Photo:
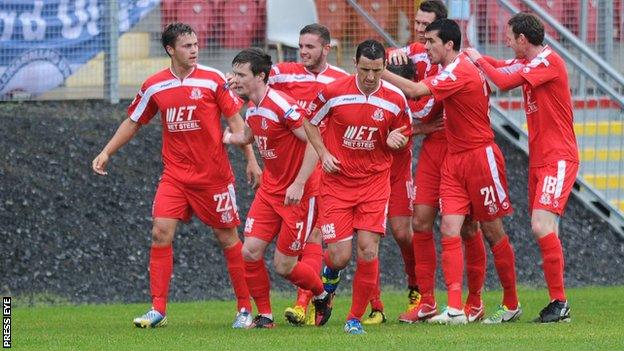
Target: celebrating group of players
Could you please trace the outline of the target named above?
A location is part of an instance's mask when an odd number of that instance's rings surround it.
[[[544,323],[571,320],[563,282],[564,260],[557,228],[578,170],[578,156],[572,122],[572,106],[564,61],[543,42],[544,27],[536,17],[522,12],[512,17],[507,26],[507,44],[516,52],[516,59],[501,61],[481,56],[474,48],[460,51],[461,33],[457,23],[448,19],[445,5],[439,0],[422,1],[415,19],[415,43],[403,48],[387,50],[375,39],[359,43],[355,56],[356,74],[351,75],[327,63],[331,33],[323,25],[311,24],[301,29],[299,44],[301,62],[272,64],[271,57],[258,48],[243,49],[232,60],[232,72],[227,77],[217,70],[198,64],[198,41],[192,28],[180,22],[166,26],[161,40],[172,65],[147,79],[128,109],[129,116],[93,162],[93,171],[105,176],[108,159],[160,111],[163,138],[162,155],[164,168],[153,203],[153,225],[149,267],[152,308],[133,322],[137,327],[158,327],[167,324],[166,305],[173,264],[173,240],[178,221],[188,221],[193,214],[213,229],[223,251],[238,304],[233,328],[274,328],[270,297],[270,279],[263,260],[268,245],[275,239],[274,271],[298,287],[296,304],[283,313],[290,324],[324,325],[331,316],[334,293],[340,281],[340,271],[350,263],[354,233],[357,253],[351,307],[343,330],[351,334],[363,334],[362,324],[377,324],[387,321],[380,292],[378,249],[388,221],[403,258],[408,284],[408,306],[398,321],[458,324],[481,321],[490,324],[516,321],[523,312],[516,292],[515,257],[501,219],[512,212],[503,155],[495,143],[489,119],[489,87],[486,76],[501,89],[523,88],[529,132],[529,201],[532,231],[540,247],[550,302],[535,320]],[[232,171],[224,144],[240,145],[247,159],[247,183],[257,189],[244,226],[244,242],[240,241],[236,228],[240,224]],[[485,278],[486,256],[483,236],[489,244],[503,292],[502,304],[486,319],[481,293]],[[441,261],[448,294],[448,307],[439,311],[434,297],[436,261],[433,224],[439,210],[441,214]],[[412,137],[425,134],[414,177],[412,173]],[[463,269],[467,272],[468,299],[462,304]],[[260,168],[250,145],[255,142],[265,169]],[[244,121],[239,114],[243,98],[249,101]],[[224,132],[221,127],[222,115],[228,125]],[[252,298],[258,312],[252,317]],[[370,303],[371,313],[362,320]]]

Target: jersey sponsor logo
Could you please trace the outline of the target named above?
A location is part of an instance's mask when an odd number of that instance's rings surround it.
[[[321,230],[322,236],[324,240],[332,239],[336,237],[335,224],[333,223],[329,223],[321,226]]]
[[[202,98],[203,96],[202,92],[201,91],[198,87],[194,87],[191,92],[191,95],[188,97],[193,100],[198,100]]]
[[[371,118],[376,121],[383,121],[384,119],[384,114],[383,109],[379,108],[378,107],[372,115]]]
[[[538,111],[538,107],[536,102],[532,94],[532,89],[528,87],[527,86],[525,90],[526,94],[526,100],[525,105],[526,115],[534,113]]]
[[[309,115],[316,111],[318,105],[312,102],[310,102],[306,110],[307,114],[309,114]],[[320,97],[320,94],[319,95]]]
[[[168,82],[163,84],[162,83],[159,87],[159,89],[161,89],[172,85],[174,83],[171,81]]]
[[[274,149],[269,149],[268,146],[268,137],[264,136],[254,136],[254,138],[260,154],[263,159],[273,159],[277,158],[277,155]]]
[[[166,113],[166,120],[167,128],[169,132],[183,132],[201,129],[199,125],[200,120],[194,120],[193,117],[194,112],[198,106],[192,105],[188,106],[184,106],[174,107],[167,108]]]
[[[247,218],[245,224],[244,232],[247,233],[251,233],[254,223],[254,218],[248,217]]]
[[[347,126],[347,127],[343,136],[343,146],[350,149],[359,150],[365,150],[369,151],[375,149],[375,141],[374,137],[379,129],[375,127],[363,126]]]
[[[298,100],[297,103],[303,110],[307,110],[308,108],[308,104],[310,104],[310,102],[308,101],[302,100]]]

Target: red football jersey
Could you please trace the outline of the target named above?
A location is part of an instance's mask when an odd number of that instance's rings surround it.
[[[529,167],[541,166],[561,160],[579,162],[578,149],[573,124],[573,111],[567,71],[564,62],[559,55],[547,46],[530,62],[524,61],[525,66],[520,70],[520,74],[525,78],[528,83],[523,85],[523,91],[529,135]]]
[[[347,72],[335,66],[329,65],[322,71],[317,74],[308,71],[302,63],[285,62],[274,65],[271,69],[268,82],[272,88],[282,91],[294,98],[303,109],[307,109],[309,103],[315,99],[320,90],[330,83],[338,79],[349,75]]]
[[[292,130],[302,127],[305,113],[294,99],[282,92],[268,87],[266,93],[258,106],[250,102],[246,114],[246,124],[252,129],[257,147],[264,162],[264,169],[261,187],[268,193],[278,195],[285,195],[287,189],[295,179],[301,167],[307,143],[294,136]],[[318,189],[318,173],[313,173],[308,180],[304,192],[304,197],[313,189]]]
[[[307,112],[312,115],[311,123],[318,126],[323,120],[327,120],[324,141],[329,152],[340,161],[341,175],[352,178],[363,178],[382,172],[390,168],[392,160],[392,151],[386,144],[387,136],[391,130],[404,126],[408,127],[405,134],[409,135],[411,131],[411,119],[409,109],[404,95],[397,87],[383,80],[377,90],[368,96],[362,93],[357,84],[357,79],[355,75],[336,80],[325,87],[310,105]]]
[[[461,53],[436,76],[427,78],[423,81],[429,88],[436,100],[443,102],[445,128],[449,153],[456,153],[473,149],[493,142],[494,135],[490,125],[489,112],[489,86],[481,72],[470,60],[465,54]]]
[[[164,166],[164,173],[185,184],[203,186],[218,186],[234,182],[234,178],[225,147],[222,141],[221,115],[228,117],[235,115],[241,109],[242,101],[225,87],[225,77],[220,71],[205,66],[197,65],[191,73],[183,79],[177,78],[169,68],[162,70],[147,79],[128,109],[129,117],[135,122],[146,124],[160,111],[163,138],[162,145],[162,158]]]

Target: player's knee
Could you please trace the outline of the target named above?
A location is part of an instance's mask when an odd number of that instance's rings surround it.
[[[531,221],[531,228],[533,236],[537,239],[538,239],[554,231],[554,226],[549,223],[547,221],[535,218],[534,217]]]
[[[427,219],[420,216],[415,215],[413,218],[412,223],[412,227],[413,231],[418,232],[431,232],[433,229],[433,221]]]
[[[274,266],[275,272],[279,275],[283,277],[287,277],[292,271],[297,262],[295,258],[294,262],[292,262],[292,260],[285,259],[281,259],[276,256],[274,260]]]
[[[373,248],[365,248],[363,249],[358,251],[358,257],[359,259],[363,259],[365,261],[371,261],[377,258],[377,250]]]
[[[172,243],[173,235],[173,233],[170,233],[168,229],[163,226],[160,226],[156,224],[152,227],[152,244],[160,246],[164,245],[168,245]]]
[[[262,258],[263,254],[260,249],[256,249],[247,245],[243,244],[243,246],[242,250],[241,250],[244,261],[250,262],[254,262],[259,260]]]
[[[339,270],[345,268],[349,263],[351,257],[351,253],[349,252],[344,252],[336,250],[329,250],[329,257],[332,265],[331,269]]]

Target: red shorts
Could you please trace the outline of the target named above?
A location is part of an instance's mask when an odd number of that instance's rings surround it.
[[[319,222],[324,243],[334,243],[351,239],[355,230],[364,230],[384,235],[386,230],[387,208],[390,193],[389,170],[382,173],[363,179],[338,179],[334,175],[323,174],[320,196],[319,211]],[[348,185],[343,183],[347,181]]]
[[[248,213],[243,234],[247,237],[253,237],[270,243],[277,234],[276,246],[278,251],[288,256],[298,256],[304,245],[308,237],[316,219],[316,197],[304,196],[299,205],[284,206],[284,195],[275,195],[267,193],[265,190],[259,189],[256,194]]]
[[[190,220],[191,216],[194,214],[205,224],[214,228],[234,228],[240,224],[236,199],[234,185],[230,183],[219,187],[194,187],[188,186],[167,176],[162,176],[157,189],[152,208],[152,217],[157,217],[178,219],[186,222]]]
[[[440,189],[440,205],[442,215],[471,215],[475,221],[490,221],[504,216],[513,212],[509,196],[506,178],[505,163],[502,153],[496,144],[493,143],[487,146],[455,154],[447,153],[442,169],[442,175]]]
[[[562,160],[540,167],[531,167],[529,170],[529,180],[528,184],[529,190],[529,211],[531,214],[533,209],[539,209],[546,210],[561,216],[563,213],[577,175],[579,164],[575,162]]]
[[[388,217],[407,216],[412,216],[413,208],[412,202],[414,198],[412,171],[412,153],[411,148],[407,149],[393,154],[393,160],[390,172],[390,185],[391,189],[388,210]]]
[[[416,168],[416,173],[414,179],[414,185],[415,193],[414,204],[419,205],[427,205],[436,208],[439,206],[440,191],[441,170],[447,151],[447,141],[444,139],[432,139],[426,138],[423,142],[420,151]]]

